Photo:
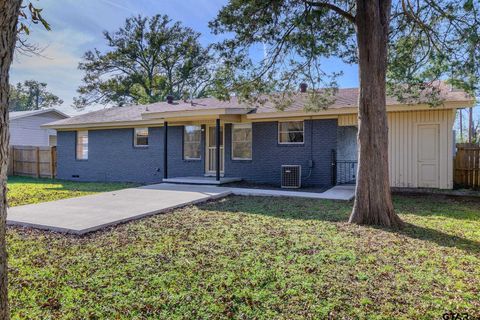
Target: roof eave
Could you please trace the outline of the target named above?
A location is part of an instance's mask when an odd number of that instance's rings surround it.
[[[100,129],[123,128],[127,127],[147,125],[152,126],[162,126],[164,122],[163,120],[156,119],[154,120],[146,120],[124,121],[98,122],[89,122],[77,124],[57,124],[54,122],[42,125],[40,126],[43,128],[59,130],[65,130],[87,129]]]
[[[278,111],[246,114],[246,119],[257,119],[280,118],[286,117],[307,116],[332,115],[352,114],[358,112],[358,107],[349,105],[347,106],[342,106],[333,108],[329,108],[315,112],[295,111]],[[455,109],[473,107],[475,104],[475,100],[470,100],[466,101],[445,101],[441,106],[433,107],[427,104],[419,104],[415,105],[399,104],[387,105],[387,112],[399,112],[425,110]]]
[[[42,114],[52,112],[57,114],[65,118],[70,118],[70,116],[56,109],[45,109],[41,110],[38,110],[38,112],[33,112],[26,114],[17,116],[9,117],[9,120],[14,120]]]
[[[142,113],[142,119],[158,119],[179,118],[186,117],[184,118],[199,116],[209,116],[232,115],[243,115],[248,113],[254,109],[250,108],[218,108],[214,109],[188,110],[171,111],[163,112],[146,112]]]

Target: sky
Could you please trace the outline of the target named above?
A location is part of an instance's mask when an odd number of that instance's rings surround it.
[[[219,41],[219,38],[211,33],[208,24],[227,1],[222,0],[72,0],[41,0],[36,3],[43,9],[44,18],[50,23],[52,30],[47,32],[35,24],[31,28],[30,41],[45,48],[41,56],[28,57],[17,55],[11,69],[10,80],[12,84],[26,80],[35,80],[47,83],[48,90],[60,97],[65,102],[58,109],[72,115],[79,114],[72,106],[73,97],[77,96],[76,90],[80,86],[83,73],[77,67],[86,51],[97,48],[103,52],[107,49],[103,35],[103,31],[115,31],[123,25],[126,18],[136,15],[151,16],[157,14],[167,14],[173,21],[178,21],[202,34],[200,41],[205,45]],[[358,75],[356,66],[345,65],[339,59],[332,59],[325,62],[324,69],[329,72],[336,71],[343,71],[344,75],[338,79],[339,87],[358,87]],[[263,49],[259,47],[257,52],[252,54],[263,54]],[[95,106],[84,111],[100,108],[104,106]]]

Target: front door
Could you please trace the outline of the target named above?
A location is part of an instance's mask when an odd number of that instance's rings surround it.
[[[418,187],[431,188],[439,188],[439,124],[426,124],[424,125],[418,125],[417,130],[417,167]]]
[[[216,126],[207,126],[206,137],[206,175],[216,175],[216,135],[215,137],[216,130]],[[223,125],[220,128],[220,171],[223,175],[224,171],[224,138]]]

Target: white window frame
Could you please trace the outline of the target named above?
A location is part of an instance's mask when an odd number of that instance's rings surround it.
[[[88,160],[88,156],[89,150],[88,152],[89,142],[89,134],[88,130],[78,130],[76,134],[76,143],[75,148],[76,160],[79,160],[84,161]],[[83,151],[81,155],[80,156],[78,151],[79,141],[79,137],[81,133],[85,133],[86,139],[86,144],[87,148],[86,157],[83,157]],[[82,145],[84,145],[83,141],[82,140]]]
[[[252,124],[250,123],[236,123],[238,124],[233,123],[231,127],[231,156],[232,160],[252,160],[253,152],[253,135]],[[234,131],[235,127],[240,128],[248,128],[252,131],[251,136],[252,140],[250,142],[250,157],[248,158],[244,158],[234,157]],[[248,142],[246,141],[241,141],[244,142]]]
[[[202,129],[201,125],[185,125],[183,128],[183,146],[182,144],[183,152],[183,159],[186,160],[190,161],[192,160],[196,161],[201,160],[202,154],[202,146],[201,148],[202,142]],[[186,144],[185,137],[186,127],[196,127],[199,129],[200,133],[200,138],[199,142],[200,150],[199,156],[200,155],[198,158],[188,157],[186,156],[185,151],[185,142]]]
[[[287,145],[292,145],[290,144],[297,145],[301,145],[305,143],[305,125],[304,120],[294,120],[292,121],[279,121],[277,125],[278,136],[277,134],[277,136],[278,144]],[[281,126],[280,124],[283,123],[292,123],[294,122],[300,122],[302,123],[302,127],[303,141],[301,142],[281,142],[281,133],[289,133],[287,132],[283,132],[280,130]],[[297,131],[295,132],[299,132],[301,131]]]
[[[145,148],[149,147],[149,141],[150,143],[149,134],[149,128],[147,127],[137,127],[139,128],[134,128],[134,143],[133,141],[134,147],[139,148]],[[137,130],[146,130],[147,132],[147,144],[145,145],[141,145],[137,144]]]

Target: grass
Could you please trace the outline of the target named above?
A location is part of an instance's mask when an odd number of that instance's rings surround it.
[[[346,223],[352,203],[287,198],[231,197],[126,224],[82,237],[67,236],[28,229],[10,228],[8,234],[11,308],[13,319],[319,319],[328,317],[350,319],[440,319],[446,311],[465,312],[478,316],[480,309],[480,200],[462,200],[440,196],[430,197],[394,196],[396,210],[409,225],[398,232]]]
[[[135,184],[129,183],[96,183],[80,182],[45,179],[37,179],[25,177],[19,177],[15,176],[8,178],[8,184],[9,194],[8,192],[9,205],[12,206],[37,203],[81,196],[101,192],[112,191],[135,186]]]

